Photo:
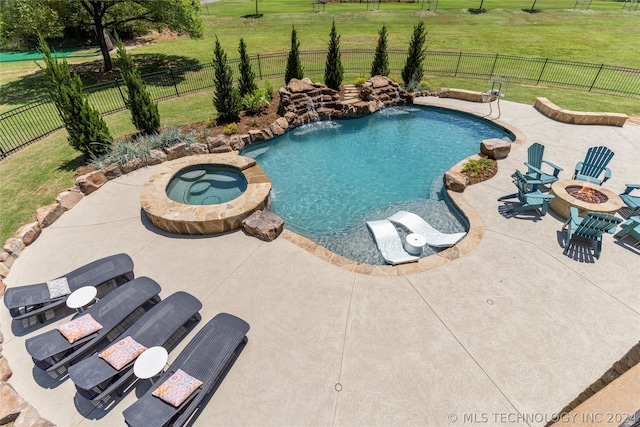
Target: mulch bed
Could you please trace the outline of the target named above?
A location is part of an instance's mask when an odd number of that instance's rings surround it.
[[[470,176],[463,172],[461,172],[469,178],[469,185],[476,184],[487,180],[491,178],[497,174],[498,170],[498,165],[496,160],[492,160],[493,167],[482,172],[475,176]]]

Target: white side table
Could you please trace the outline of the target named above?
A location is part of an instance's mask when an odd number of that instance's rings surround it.
[[[149,348],[139,355],[134,364],[133,369],[134,375],[141,379],[150,379],[153,384],[153,377],[154,377],[162,372],[168,359],[168,352],[164,347],[158,346]]]
[[[426,247],[427,242],[425,237],[419,234],[413,233],[407,235],[405,241],[404,248],[409,254],[419,256],[422,252],[425,245]]]
[[[83,312],[87,307],[96,301],[97,289],[93,286],[85,286],[76,290],[69,295],[66,301],[66,305],[70,308],[75,309],[79,313]]]

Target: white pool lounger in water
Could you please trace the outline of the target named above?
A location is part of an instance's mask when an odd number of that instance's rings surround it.
[[[387,263],[394,265],[404,263],[418,261],[419,257],[408,254],[404,249],[399,235],[394,225],[388,220],[379,220],[375,221],[367,221],[367,225],[373,235],[376,242],[377,246]]]
[[[425,237],[428,245],[436,247],[449,247],[454,245],[460,241],[466,234],[465,232],[449,234],[443,233],[435,229],[423,219],[419,216],[413,213],[401,210],[387,219],[390,221],[399,224],[411,231],[413,233],[419,234]]]

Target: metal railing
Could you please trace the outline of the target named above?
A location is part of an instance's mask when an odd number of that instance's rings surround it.
[[[425,75],[460,77],[480,79],[507,78],[510,82],[568,88],[640,99],[640,69],[599,64],[576,62],[546,58],[532,58],[508,55],[455,52],[426,51],[424,66]],[[62,127],[62,122],[54,105],[47,96],[33,102],[0,114],[0,159]],[[213,87],[214,75],[212,62],[190,66],[170,68],[142,76],[153,100],[158,100],[175,97]],[[120,78],[86,87],[84,91],[91,104],[103,115],[126,109],[125,100],[126,87]],[[257,80],[284,76],[288,53],[257,54],[249,58]],[[344,71],[368,75],[375,51],[371,49],[347,49],[340,51]],[[301,51],[300,58],[306,74],[322,73],[325,67],[326,51]],[[399,73],[405,63],[406,51],[391,50],[387,52],[392,73]],[[228,61],[234,73],[238,75],[238,59]]]

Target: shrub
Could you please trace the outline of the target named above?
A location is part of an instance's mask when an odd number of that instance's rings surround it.
[[[480,175],[483,171],[489,171],[493,170],[494,166],[493,161],[487,157],[483,157],[479,159],[470,159],[463,167],[462,171],[473,177]]]
[[[242,106],[246,111],[249,115],[255,115],[261,113],[264,109],[268,107],[270,103],[270,97],[264,89],[257,89],[250,93],[245,95],[242,99]]]
[[[68,140],[69,144],[75,149],[95,157],[107,152],[112,142],[112,138],[106,124],[98,112],[83,95],[83,85],[78,74],[71,74],[66,59],[59,63],[57,58],[52,57],[50,48],[44,39],[40,37],[40,45],[46,67],[42,67],[47,91],[57,108],[63,123],[69,135]]]
[[[361,87],[366,81],[367,80],[363,77],[358,77],[355,82],[355,84],[357,87]]]
[[[155,133],[160,126],[160,118],[157,103],[153,102],[141,78],[139,71],[134,65],[132,57],[125,49],[120,39],[116,34],[117,53],[120,60],[121,68],[121,77],[127,88],[128,100],[127,98],[126,105],[130,110],[132,117],[132,122],[137,129],[146,134]]]
[[[405,64],[401,74],[404,85],[408,88],[411,84],[416,85],[421,80],[424,73],[423,69],[423,65],[425,54],[425,45],[427,31],[424,22],[422,20],[414,26],[414,31],[411,39]]]
[[[294,78],[298,79],[302,79],[304,76],[304,71],[299,56],[299,50],[300,44],[297,39],[297,35],[296,31],[294,27],[292,27],[291,40],[291,48],[288,57],[287,61],[287,65],[285,73],[285,84],[288,84],[290,80]]]
[[[273,96],[275,89],[273,85],[269,80],[265,80],[264,83],[264,89],[266,93],[269,97],[269,100],[271,100]]]
[[[330,33],[330,38],[325,68],[325,76],[324,81],[326,86],[337,91],[342,83],[344,73],[344,69],[341,63],[341,57],[339,44],[340,38],[336,31],[335,25],[335,21],[334,19]]]
[[[223,131],[224,134],[227,135],[231,135],[236,133],[237,131],[237,124],[235,123],[231,123],[227,125],[226,125]]]
[[[94,156],[91,162],[96,168],[101,169],[105,166],[110,164],[117,163],[123,164],[136,158],[148,158],[151,150],[167,148],[177,144],[183,142],[189,145],[195,142],[195,133],[185,134],[175,127],[170,127],[158,134],[143,135],[135,139],[129,138],[114,144],[108,152],[98,157]]]
[[[246,45],[243,39],[241,37],[238,51],[240,56],[239,68],[240,76],[238,83],[238,87],[240,94],[242,97],[253,92],[258,88],[255,82],[255,75],[252,70],[246,50]]]
[[[379,37],[372,65],[371,72],[372,77],[376,75],[388,76],[390,72],[389,67],[388,57],[387,50],[388,43],[387,38],[387,30],[384,24],[378,33]]]
[[[236,119],[241,109],[241,99],[238,89],[233,87],[233,73],[231,68],[227,63],[227,56],[220,44],[216,35],[214,54],[214,81],[215,93],[213,99],[214,105],[218,113],[218,117],[221,121],[226,122],[232,121]]]

